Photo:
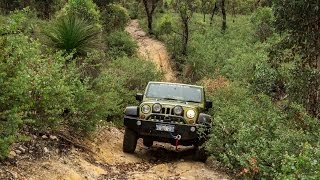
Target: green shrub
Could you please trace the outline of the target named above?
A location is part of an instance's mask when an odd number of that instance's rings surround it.
[[[124,6],[128,11],[129,17],[132,19],[137,19],[139,18],[145,13],[144,8],[141,2],[142,1],[131,0],[127,0],[126,3],[123,4]]]
[[[129,19],[129,15],[127,11],[124,7],[119,4],[111,4],[110,6],[109,4],[103,12],[102,18],[103,20],[103,25],[106,32],[119,31],[123,31],[125,28],[130,18]]]
[[[255,92],[261,93],[262,92],[272,97],[275,97],[276,93],[278,74],[276,70],[271,68],[269,64],[265,62],[260,62],[262,63],[257,64],[255,68],[255,72],[253,77],[252,80],[252,86]]]
[[[303,150],[302,144],[309,143],[315,148],[317,147],[316,143],[320,131],[316,128],[319,124],[318,120],[310,118],[302,109],[295,108],[295,111],[289,112],[285,114],[275,107],[270,98],[262,94],[254,95],[249,91],[236,85],[232,84],[228,87],[217,91],[214,95],[215,111],[211,112],[214,116],[213,126],[212,130],[211,137],[207,144],[207,148],[212,155],[222,162],[229,168],[235,170],[235,173],[244,177],[259,179],[264,178],[271,179],[276,178],[278,174],[294,175],[292,170],[291,172],[283,171],[283,168],[287,168],[287,157],[297,157],[297,161]],[[311,158],[319,160],[319,156],[309,154]],[[299,171],[304,171],[298,164],[294,167],[300,168]],[[309,171],[305,173],[315,175],[313,171]],[[294,122],[296,121],[302,121],[300,125]],[[305,164],[312,163],[307,160]]]
[[[68,15],[59,18],[52,23],[49,27],[45,33],[49,40],[49,45],[60,50],[65,50],[68,54],[75,50],[76,54],[85,55],[89,51],[97,46],[99,38],[99,30],[93,25],[82,19],[81,19],[74,15]]]
[[[1,91],[0,96],[0,126],[1,132],[0,137],[1,141],[5,143],[2,147],[8,147],[8,145],[16,140],[18,136],[18,132],[22,122],[27,122],[44,129],[55,128],[62,121],[61,114],[70,101],[70,94],[68,86],[65,83],[65,73],[62,69],[65,60],[59,53],[51,56],[43,56],[41,52],[41,47],[39,43],[23,35],[19,34],[17,35],[9,35],[1,37],[0,41],[1,46],[0,51],[0,67],[1,71],[0,78],[1,85],[0,86]],[[3,158],[3,151],[1,153]]]
[[[79,72],[81,79],[84,79],[89,78],[91,82],[92,81],[100,76],[101,71],[101,67],[105,65],[108,60],[108,59],[105,52],[101,50],[95,49],[91,50],[93,51],[88,52],[86,56],[84,57],[78,57],[73,61],[77,62],[77,68]]]
[[[117,32],[113,32],[107,35],[106,39],[107,53],[112,57],[131,56],[132,56],[135,54],[138,47],[137,44],[127,32],[121,31],[115,31]]]
[[[8,22],[13,22],[5,27],[8,33],[6,33],[0,37],[0,138],[0,159],[5,158],[12,143],[21,139],[19,133],[21,127],[26,125],[41,131],[46,131],[55,130],[63,126],[67,126],[67,129],[74,130],[83,134],[93,130],[102,116],[98,108],[99,100],[95,101],[94,97],[99,97],[96,92],[91,90],[92,86],[87,82],[85,78],[81,78],[78,66],[76,62],[70,63],[66,66],[66,62],[70,61],[73,55],[65,56],[60,52],[54,53],[49,49],[42,51],[44,49],[40,42],[28,36],[29,32],[22,30],[25,25],[24,23],[14,23],[17,16],[13,15],[8,17]],[[70,111],[65,116],[66,110]],[[0,26],[3,30],[3,23]],[[82,117],[77,119],[76,117]]]
[[[31,37],[33,29],[29,31],[28,16],[22,11],[17,11],[8,17],[0,18],[0,21],[9,22],[0,24],[1,35],[0,40],[0,159],[4,159],[7,155],[11,144],[22,139],[19,133],[24,125],[39,131],[54,131],[63,128],[77,135],[84,135],[93,131],[102,119],[117,120],[112,118],[122,116],[123,109],[126,105],[135,103],[133,94],[137,91],[142,91],[147,82],[151,80],[156,80],[159,76],[153,64],[142,60],[123,57],[102,66],[100,65],[105,59],[104,52],[97,49],[88,52],[88,43],[82,43],[90,37],[91,30],[83,20],[78,18],[72,19],[59,19],[62,23],[57,25],[51,35],[57,40],[55,44],[60,45],[58,36],[63,35],[68,39],[61,41],[67,45],[65,49],[70,53],[66,54],[61,51],[55,52]],[[120,32],[113,42],[114,48],[118,45],[118,50],[133,55],[136,44],[126,35],[124,39]],[[101,66],[105,68],[103,76],[99,76]],[[86,53],[86,56],[76,56],[72,53]],[[76,39],[72,42],[67,38]],[[131,45],[123,49],[122,45],[127,46]],[[71,51],[76,48],[76,52]]]
[[[320,176],[320,166],[319,162],[320,152],[320,144],[313,146],[308,143],[306,143],[301,145],[299,149],[301,149],[300,153],[296,155],[290,155],[286,152],[285,157],[281,163],[281,172],[276,175],[278,180],[279,179],[293,179],[291,180],[298,179],[318,179]]]
[[[65,106],[68,111],[66,118],[65,116],[67,126],[69,127],[71,131],[75,132],[82,136],[90,133],[94,131],[100,121],[104,119],[104,112],[101,108],[104,103],[100,101],[100,95],[93,89],[92,84],[87,80],[80,80],[78,76],[70,77],[68,84],[70,88],[70,93],[72,93],[72,102],[69,106]]]
[[[157,24],[156,23],[156,27],[155,31],[157,35],[164,35],[173,33],[173,27],[174,29],[173,23],[174,23],[172,18],[173,17],[169,15],[171,14],[164,14],[159,20]]]
[[[14,11],[7,16],[5,16],[1,17],[0,22],[1,22],[0,27],[0,35],[13,34],[22,33],[29,34],[29,35],[35,31],[36,24],[35,20],[36,18],[36,14],[28,8],[23,8],[25,9]]]
[[[105,116],[108,120],[112,120],[118,123],[121,118],[123,114],[123,109],[128,105],[133,105],[137,104],[134,95],[138,92],[143,92],[145,87],[149,81],[156,80],[160,79],[160,76],[156,69],[154,64],[151,62],[135,58],[121,57],[110,62],[105,70],[103,70],[102,74],[98,82],[96,87],[98,94],[101,94],[100,101],[104,103],[103,109],[104,107]]]
[[[0,112],[0,160],[1,160],[5,158],[8,155],[11,144],[18,140],[19,138],[18,132],[22,124],[21,115],[15,109],[5,110],[4,111],[1,107]],[[0,97],[2,100],[2,94]]]
[[[36,120],[40,124],[54,125],[61,120],[60,113],[62,113],[64,106],[63,104],[68,104],[70,95],[68,91],[70,90],[65,83],[65,72],[62,68],[64,65],[65,58],[61,57],[61,54],[55,54],[47,56],[43,56],[41,50],[41,45],[36,41],[34,41],[23,35],[12,35],[4,38],[4,51],[2,51],[3,62],[2,66],[5,76],[2,81],[2,91],[7,104],[5,106],[10,109],[12,108],[19,107],[19,111],[24,111],[28,118]]]
[[[58,18],[60,17],[62,18],[67,15],[74,15],[87,21],[91,23],[92,23],[99,28],[101,28],[100,18],[101,18],[100,12],[96,4],[91,0],[68,0],[68,1],[65,5],[57,14]]]
[[[46,1],[40,0],[29,0],[29,2],[23,2],[24,4],[24,6],[28,6],[32,8],[37,14],[39,18],[45,19],[49,19],[54,13],[62,8],[66,2],[65,0],[44,0]]]
[[[274,32],[274,27],[273,29],[272,25],[275,20],[272,9],[268,7],[261,7],[256,10],[251,17],[251,22],[252,22],[255,29],[255,37],[261,41],[261,42],[266,41],[267,38],[271,36]]]
[[[226,32],[227,33],[222,34],[219,28],[214,28],[203,23],[198,23],[202,21],[202,17],[198,14],[194,14],[193,18],[190,23],[190,38],[187,57],[178,56],[181,49],[181,35],[177,33],[179,28],[178,18],[174,14],[170,13],[171,18],[174,32],[170,34],[159,36],[160,39],[165,42],[170,53],[177,63],[192,67],[195,81],[199,80],[200,77],[209,76],[223,75],[233,80],[239,80],[244,81],[251,80],[252,76],[254,73],[254,65],[261,60],[266,60],[267,56],[266,45],[257,45],[252,43],[253,39],[252,35],[253,31],[251,27],[251,22],[247,16],[239,16],[234,23],[230,23]],[[213,21],[215,22],[214,27],[220,26],[219,22]],[[155,23],[159,25],[159,19],[155,18]],[[246,68],[246,72],[242,70]],[[254,51],[257,53],[252,53]]]
[[[248,14],[249,14],[253,12],[256,1],[254,0],[234,0],[232,1],[226,1],[226,8],[230,13],[243,14],[241,15]]]

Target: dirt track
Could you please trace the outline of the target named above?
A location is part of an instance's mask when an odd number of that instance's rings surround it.
[[[113,127],[111,128],[103,128],[99,131],[92,138],[81,143],[84,148],[74,148],[71,144],[68,148],[56,146],[47,146],[52,141],[59,145],[63,140],[52,140],[41,137],[34,137],[38,143],[40,138],[45,143],[48,153],[41,144],[38,148],[42,158],[35,158],[28,154],[22,154],[12,162],[6,165],[0,165],[0,179],[25,179],[36,180],[40,179],[53,180],[117,179],[162,180],[176,180],[181,179],[200,180],[231,179],[226,175],[209,168],[209,163],[206,164],[192,161],[192,147],[183,148],[179,146],[179,150],[175,152],[175,147],[167,144],[157,143],[151,148],[147,148],[143,146],[141,140],[139,140],[135,154],[126,154],[122,152],[123,131]],[[175,74],[170,65],[170,59],[164,45],[159,41],[149,38],[139,27],[138,21],[133,20],[126,30],[138,41],[140,55],[156,63],[157,67],[164,73],[164,80],[169,81],[176,81]]]
[[[139,48],[138,52],[141,57],[154,62],[159,70],[163,73],[164,77],[164,81],[172,82],[176,82],[177,81],[175,73],[172,69],[170,61],[170,57],[163,43],[159,41],[149,37],[139,26],[139,24],[138,20],[132,20],[127,27],[126,30],[133,38],[137,41]]]

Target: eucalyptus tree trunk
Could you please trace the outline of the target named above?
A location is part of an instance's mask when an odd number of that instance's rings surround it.
[[[211,13],[210,21],[210,25],[214,24],[213,23],[214,17],[214,15],[218,10],[219,9],[216,1],[215,3]]]
[[[190,19],[187,18],[183,19],[183,40],[182,53],[183,55],[187,55],[187,50],[189,38],[189,20]]]
[[[147,17],[148,28],[148,32],[149,34],[153,34],[153,26],[152,28],[153,20],[153,15],[158,3],[161,0],[143,0],[143,2],[145,9]]]
[[[227,22],[226,17],[225,2],[225,0],[221,0],[221,7],[223,19],[222,24],[222,32],[226,32],[225,31],[227,27],[227,25],[226,22],[227,24],[226,20]]]

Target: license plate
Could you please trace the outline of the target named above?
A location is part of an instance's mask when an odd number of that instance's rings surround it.
[[[174,126],[172,125],[160,124],[156,124],[156,130],[159,131],[174,132]]]

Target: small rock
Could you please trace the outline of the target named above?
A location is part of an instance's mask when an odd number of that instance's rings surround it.
[[[114,173],[115,172],[117,171],[117,168],[114,166],[112,166],[111,169]]]
[[[45,153],[49,153],[49,149],[46,147],[43,148],[44,152]]]
[[[201,171],[205,171],[204,167],[202,170],[201,168]]]
[[[180,180],[187,180],[189,178],[184,177],[180,177]]]
[[[102,164],[102,161],[96,160],[95,163],[98,164]]]
[[[182,159],[179,161],[184,162],[184,159]]]
[[[58,140],[57,136],[50,135],[50,139],[54,140]]]
[[[8,158],[12,159],[16,157],[17,155],[15,151],[10,151],[9,156],[8,154]]]
[[[48,137],[45,135],[42,136],[43,139],[47,139]]]
[[[22,152],[19,150],[15,150],[16,155],[17,154],[21,154]]]
[[[13,179],[18,179],[18,173],[16,172],[10,172],[11,176],[12,174]]]
[[[32,138],[37,139],[37,136],[35,135],[32,136],[34,137]]]
[[[18,149],[23,153],[27,152],[25,151],[27,150],[23,147],[21,146],[20,145]]]

